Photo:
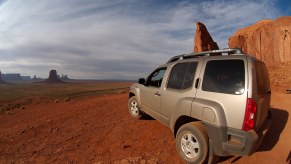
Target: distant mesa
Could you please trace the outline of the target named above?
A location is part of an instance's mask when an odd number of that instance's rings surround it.
[[[3,80],[11,82],[19,82],[24,81],[21,76],[21,74],[17,73],[11,73],[7,74],[2,74],[2,76]]]
[[[43,79],[34,75],[32,79],[30,76],[21,76],[21,74],[20,73],[16,73],[2,74],[0,71],[1,76],[0,77],[0,84],[20,83],[34,82],[39,83],[66,83],[63,81],[68,81],[72,80],[68,78],[68,75],[62,75],[61,77],[58,75],[56,70],[51,70],[49,74],[49,75],[48,79]]]
[[[219,48],[216,42],[214,42],[206,27],[203,23],[199,22],[196,22],[196,32],[194,42],[194,52],[200,52],[212,50],[216,50],[219,49]]]
[[[1,70],[0,73],[0,84],[6,84],[8,83],[3,80]]]
[[[62,74],[61,78],[60,76],[61,80],[67,81],[65,80],[72,80],[67,76],[69,75],[64,75]]]
[[[43,79],[39,77],[38,77],[35,75],[34,76],[31,80],[34,81],[39,81]]]
[[[23,76],[19,73],[9,73],[5,74],[1,74],[1,77],[2,81],[9,82],[13,82],[11,83],[16,82],[21,82],[30,81],[32,80],[30,76]]]
[[[272,20],[262,20],[248,27],[238,30],[234,35],[229,38],[229,47],[232,48],[237,47],[242,49],[246,53],[254,56],[259,59],[263,61],[269,66],[277,65],[283,63],[291,61],[291,16],[285,16]]]
[[[31,81],[32,80],[30,76],[21,76],[21,79],[25,81]]]
[[[43,82],[48,83],[52,83],[50,84],[57,83],[65,83],[65,82],[61,80],[59,76],[57,75],[57,71],[56,70],[52,70],[49,72],[49,76],[48,79],[47,79]]]

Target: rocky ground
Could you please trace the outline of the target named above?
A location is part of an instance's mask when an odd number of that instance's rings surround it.
[[[272,90],[275,91],[282,92],[286,92],[287,89],[291,89],[291,62],[286,62],[288,63],[283,63],[278,66],[276,66],[268,67],[270,79],[270,81],[272,85]]]
[[[57,102],[51,101],[41,102],[37,104],[33,104],[24,109],[15,110],[7,114],[4,113],[0,114],[0,163],[26,162],[47,163],[73,163],[77,162],[88,163],[183,163],[177,153],[175,145],[175,140],[172,135],[170,129],[159,122],[150,118],[143,120],[136,120],[131,118],[127,110],[127,94],[117,94],[119,95],[100,96],[78,99],[67,102],[63,101]],[[220,163],[285,163],[290,162],[291,139],[291,122],[289,118],[291,111],[291,94],[275,92],[272,94],[273,122],[272,127],[258,151],[249,157],[224,157],[219,160]]]
[[[177,163],[181,162],[179,157],[176,152],[174,139],[171,134],[170,130],[155,120],[149,118],[146,120],[136,120],[131,118],[127,110],[127,94],[119,94],[121,95],[101,96],[92,97],[89,99],[83,99],[73,100],[69,102],[46,102],[33,105],[21,110],[15,110],[7,114],[0,114],[0,161],[5,163],[26,161],[27,162],[38,162],[59,163],[82,162],[89,163],[96,162],[107,163],[114,162],[118,163],[135,162],[148,162],[152,163],[169,161]]]

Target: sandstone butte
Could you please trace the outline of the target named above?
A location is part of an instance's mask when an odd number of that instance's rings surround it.
[[[204,51],[215,50],[219,49],[219,48],[216,42],[214,42],[206,27],[203,23],[199,22],[196,22],[196,33],[194,41],[194,52],[200,52]]]
[[[49,75],[48,79],[47,79],[43,82],[48,83],[64,83],[57,75],[57,71],[55,70],[51,70],[49,73]]]
[[[240,48],[246,53],[252,55],[261,60],[265,62],[268,66],[272,66],[277,65],[281,63],[285,63],[291,60],[291,16],[283,16],[285,17],[280,17],[274,20],[262,20],[248,27],[238,30],[234,35],[229,38],[229,48],[236,48],[234,47]]]

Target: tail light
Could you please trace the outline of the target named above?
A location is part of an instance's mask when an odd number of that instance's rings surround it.
[[[245,114],[244,121],[242,129],[245,131],[247,131],[253,129],[253,128],[255,124],[255,119],[257,107],[256,108],[256,103],[253,99],[249,98],[247,100],[246,106],[246,110]]]

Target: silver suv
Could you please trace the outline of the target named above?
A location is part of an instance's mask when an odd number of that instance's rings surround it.
[[[242,156],[251,155],[258,147],[269,128],[271,123],[270,100],[270,86],[268,73],[265,64],[254,57],[246,55],[239,49],[224,49],[218,50],[187,54],[176,56],[156,69],[145,79],[141,78],[137,84],[133,84],[130,88],[128,107],[130,114],[135,118],[139,119],[147,114],[170,127],[176,139],[176,146],[181,158],[190,163],[196,163],[213,162],[214,157],[220,156],[237,155]]]

